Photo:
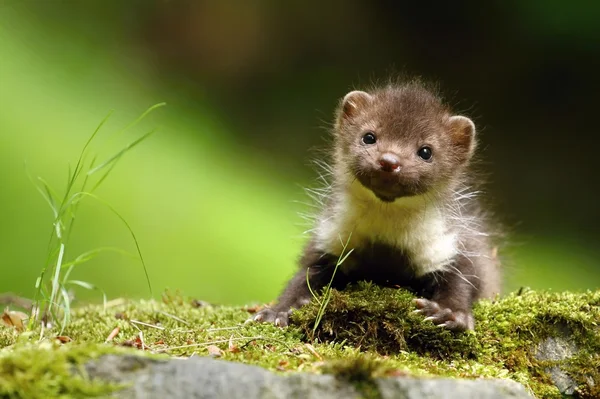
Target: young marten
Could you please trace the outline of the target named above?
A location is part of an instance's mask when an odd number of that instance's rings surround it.
[[[499,292],[500,279],[496,255],[485,216],[478,202],[469,165],[476,147],[475,126],[468,117],[453,114],[434,91],[417,81],[406,83],[392,84],[366,92],[353,90],[340,101],[334,130],[332,181],[300,261],[301,268],[291,280],[273,307],[262,309],[253,319],[286,327],[291,310],[308,303],[312,298],[307,282],[315,293],[330,282],[337,261],[347,240],[352,253],[339,267],[333,279],[332,288],[343,289],[347,284],[360,280],[372,281],[380,285],[405,287],[422,298],[415,300],[417,311],[437,325],[456,331],[473,329],[472,303],[477,299],[492,296]]]

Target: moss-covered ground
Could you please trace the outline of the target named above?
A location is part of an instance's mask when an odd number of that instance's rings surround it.
[[[326,312],[316,329],[314,323],[319,307],[316,301],[293,314],[291,327],[283,329],[268,324],[244,323],[257,308],[214,306],[172,294],[165,294],[162,301],[114,301],[106,306],[84,306],[72,310],[72,321],[59,338],[53,329],[19,332],[11,327],[0,327],[0,397],[72,397],[102,395],[119,387],[87,380],[82,364],[105,353],[134,352],[151,356],[209,356],[256,365],[281,373],[302,372],[318,372],[335,373],[368,389],[371,377],[409,375],[472,378],[509,378],[520,382],[539,397],[561,397],[545,371],[552,363],[535,360],[536,347],[545,338],[566,330],[579,351],[573,358],[562,361],[561,365],[579,385],[577,393],[581,397],[600,397],[600,291],[581,293],[524,292],[510,294],[498,301],[483,301],[475,306],[476,330],[464,333],[452,333],[423,320],[422,316],[414,313],[413,296],[406,291],[380,288],[367,283],[341,292],[333,290]]]

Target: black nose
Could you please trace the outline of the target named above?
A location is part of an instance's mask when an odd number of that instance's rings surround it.
[[[396,155],[388,153],[383,153],[379,160],[379,162],[382,171],[389,172],[395,172],[399,170],[401,166],[400,161]]]

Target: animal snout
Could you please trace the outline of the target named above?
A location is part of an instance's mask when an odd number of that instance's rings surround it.
[[[396,172],[400,170],[401,166],[399,158],[395,154],[389,153],[385,153],[380,156],[379,163],[382,171],[389,172]]]

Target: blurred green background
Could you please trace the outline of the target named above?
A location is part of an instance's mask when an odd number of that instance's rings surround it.
[[[238,303],[273,300],[293,271],[302,243],[303,185],[314,183],[311,148],[322,146],[337,100],[353,88],[402,71],[438,81],[456,109],[473,117],[479,127],[485,170],[490,173],[488,194],[509,233],[505,252],[507,291],[523,286],[558,289],[600,288],[599,169],[594,151],[600,142],[597,118],[600,62],[600,2],[553,1],[462,1],[433,5],[419,2],[367,1],[226,1],[140,0],[118,1],[0,0],[0,251],[0,293],[9,291],[32,297],[34,282],[45,262],[52,213],[28,178],[24,162],[32,175],[46,178],[58,191],[64,188],[69,166],[73,166],[85,141],[111,108],[115,110],[93,150],[105,158],[152,127],[159,126],[159,132],[126,155],[97,193],[126,217],[138,237],[156,295],[167,287],[213,302]],[[149,297],[140,263],[109,252],[77,268],[72,277],[99,285],[110,297]],[[103,246],[117,246],[132,252],[135,248],[127,231],[111,212],[92,200],[82,205],[68,255],[70,259],[87,250]],[[111,141],[107,138],[156,102],[168,102],[136,127]],[[77,291],[78,298],[99,299],[96,294]]]

